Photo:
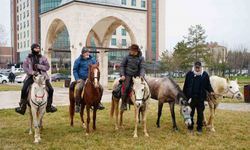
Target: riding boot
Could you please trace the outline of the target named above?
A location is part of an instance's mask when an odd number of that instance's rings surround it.
[[[49,112],[53,113],[57,111],[57,108],[53,106],[52,105],[52,98],[48,98],[46,110],[46,112]]]
[[[126,95],[122,95],[122,99],[121,110],[126,111],[127,109],[127,96]]]
[[[76,103],[75,112],[78,113],[80,112],[80,100],[76,99]]]
[[[106,108],[102,105],[101,101],[98,105],[97,109],[102,110]]]
[[[15,110],[17,113],[24,115],[26,110],[27,101],[25,99],[21,99],[19,105],[21,107],[16,107]]]

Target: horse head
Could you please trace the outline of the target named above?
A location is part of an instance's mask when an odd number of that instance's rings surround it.
[[[35,101],[39,104],[43,102],[43,101],[47,99],[46,84],[45,85],[46,80],[46,76],[39,74],[35,76],[33,76],[34,83],[32,84],[31,93],[31,99],[33,100],[37,100]]]
[[[133,90],[135,103],[137,107],[140,107],[149,97],[150,99],[150,95],[149,88],[146,82],[143,78],[139,77],[133,77]]]
[[[231,97],[232,99],[236,98],[237,99],[242,99],[243,97],[242,93],[240,92],[238,82],[237,84],[237,79],[235,80],[229,80],[227,77],[227,91],[226,95],[227,97]]]
[[[95,88],[97,88],[101,85],[99,84],[100,76],[99,64],[90,64],[88,68],[89,69],[88,73],[89,71],[88,80],[89,80],[94,84]]]
[[[179,101],[180,109],[180,113],[183,117],[184,121],[187,126],[190,126],[192,124],[191,117],[191,110],[192,110],[190,106],[191,100],[192,99],[188,100],[187,99],[183,92],[180,92],[179,94],[178,92],[177,99]]]

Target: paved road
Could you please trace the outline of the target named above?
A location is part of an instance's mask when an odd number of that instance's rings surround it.
[[[20,99],[20,91],[7,91],[3,92],[0,92],[0,109],[14,108],[18,106],[18,103]],[[53,104],[57,106],[69,105],[68,88],[54,88],[54,102]],[[250,112],[250,104],[242,103],[220,103],[218,109],[230,110],[237,111],[243,111]],[[105,90],[102,98],[102,102],[110,102],[111,100],[111,91],[109,90]],[[156,102],[155,100],[154,102]]]

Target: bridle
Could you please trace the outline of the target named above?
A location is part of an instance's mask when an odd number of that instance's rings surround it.
[[[232,89],[231,91],[229,87],[227,87],[227,92],[226,90],[225,94],[230,93],[232,94],[232,98],[231,96],[232,100],[234,98],[236,94],[240,93],[240,91],[239,90],[235,92],[232,91]]]
[[[143,83],[144,87],[143,98],[141,99],[137,99],[136,96],[135,91],[133,90],[135,97],[135,101],[139,101],[137,102],[141,101],[144,102],[149,98],[150,94],[149,93],[145,99],[146,93],[146,85],[144,84]]]

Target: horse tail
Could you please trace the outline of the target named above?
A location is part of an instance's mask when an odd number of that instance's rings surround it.
[[[69,90],[69,99],[70,103],[69,107],[70,119],[71,120],[70,125],[73,126],[73,120],[75,107],[75,103],[74,90],[76,83],[74,80],[70,85]]]

